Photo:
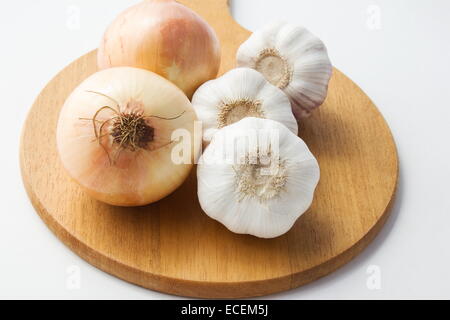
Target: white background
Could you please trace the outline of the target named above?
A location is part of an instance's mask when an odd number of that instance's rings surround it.
[[[355,81],[375,102],[391,127],[398,146],[401,165],[401,176],[397,199],[391,218],[377,239],[356,259],[331,275],[298,289],[274,295],[268,298],[313,299],[450,298],[450,172],[449,168],[450,144],[450,43],[448,33],[450,29],[450,1],[442,0],[425,1],[399,0],[348,0],[344,1],[322,0],[233,0],[231,4],[234,17],[246,28],[254,30],[270,20],[282,19],[303,24],[325,41],[334,65]],[[18,165],[19,135],[26,113],[41,90],[54,75],[69,63],[97,46],[105,27],[119,12],[137,1],[133,0],[15,0],[0,2],[0,106],[3,119],[0,123],[1,141],[1,166],[0,191],[2,206],[0,217],[0,298],[104,298],[169,299],[174,297],[143,289],[112,277],[86,263],[67,248],[51,233],[33,210],[23,188]],[[81,289],[72,290],[66,285],[71,266],[77,266],[81,274]],[[376,291],[367,286],[371,266],[377,266],[381,274],[381,288]],[[79,10],[79,28],[72,20]]]

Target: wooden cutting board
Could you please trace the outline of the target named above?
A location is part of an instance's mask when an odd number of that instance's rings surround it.
[[[331,82],[328,99],[318,112],[302,123],[300,135],[307,143],[321,165],[321,178],[312,207],[298,221],[290,232],[275,239],[267,240],[232,233],[203,213],[197,200],[195,171],[180,189],[160,202],[141,208],[120,208],[106,205],[89,198],[64,172],[56,151],[55,132],[59,111],[69,93],[84,79],[96,71],[96,56],[94,51],[75,61],[56,76],[41,93],[32,107],[23,128],[20,157],[24,185],[37,212],[52,231],[72,250],[93,265],[120,278],[147,288],[176,295],[215,298],[232,298],[264,295],[297,287],[328,274],[354,257],[370,243],[385,223],[394,198],[398,176],[398,162],[395,144],[386,122],[368,97],[344,74],[335,69]],[[222,73],[234,67],[236,49],[251,34],[236,23],[229,14],[226,0],[181,0],[208,20],[218,33],[223,47]]]

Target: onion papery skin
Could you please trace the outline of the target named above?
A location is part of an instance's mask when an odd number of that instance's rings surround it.
[[[164,198],[178,188],[188,176],[198,152],[201,137],[194,137],[195,113],[190,102],[182,91],[170,82],[154,73],[141,69],[126,67],[118,67],[105,70],[95,73],[79,85],[67,99],[60,112],[56,135],[58,152],[63,165],[69,174],[86,192],[99,201],[118,206],[140,206],[149,204]],[[97,111],[104,106],[119,108],[112,98],[118,103],[122,114],[137,113],[145,117],[145,123],[154,129],[154,138],[146,147],[135,150],[120,148],[111,135],[113,127],[113,117],[117,115],[113,110],[105,109],[97,114],[97,131],[103,121],[110,120],[103,128],[101,139],[96,138],[92,119]],[[191,134],[191,158],[190,163],[177,164],[172,161],[172,150],[178,143],[172,140],[172,133],[177,129],[184,129]],[[154,116],[166,118],[171,120],[160,119]]]
[[[190,98],[198,87],[205,82],[216,77],[220,66],[221,54],[220,44],[215,32],[204,19],[188,8],[172,0],[146,0],[132,7],[120,14],[108,28],[104,35],[98,51],[98,65],[100,69],[122,66],[127,66],[147,69],[160,75],[174,83]]]

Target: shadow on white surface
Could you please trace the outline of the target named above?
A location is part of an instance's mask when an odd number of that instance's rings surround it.
[[[268,296],[263,297],[263,299],[301,299],[304,293],[306,295],[307,291],[318,289],[324,289],[333,282],[344,281],[346,275],[364,270],[370,265],[371,265],[370,260],[377,251],[382,250],[383,245],[388,245],[388,239],[392,232],[400,214],[404,192],[404,182],[401,168],[400,170],[396,194],[390,214],[387,221],[373,241],[358,255],[349,262],[330,274],[303,286]],[[332,298],[328,296],[325,298],[335,299],[339,299],[339,294],[337,291]],[[358,297],[353,298],[358,299]]]

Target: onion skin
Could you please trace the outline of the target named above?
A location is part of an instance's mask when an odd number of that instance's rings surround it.
[[[147,69],[160,75],[174,83],[190,98],[198,87],[205,82],[216,77],[220,66],[221,52],[219,40],[213,29],[201,17],[191,10],[173,0],[146,0],[128,9],[118,16],[108,28],[98,49],[98,68],[103,69],[112,67],[125,66]]]
[[[189,101],[183,92],[173,84],[160,76],[146,70],[126,67],[103,70],[92,75],[73,91],[66,101],[60,113],[57,129],[57,147],[62,164],[69,174],[86,192],[99,201],[118,206],[142,206],[159,200],[167,196],[180,186],[188,176],[198,152],[199,140],[194,134],[195,113]],[[134,151],[127,149],[120,149],[110,134],[113,126],[112,121],[103,127],[101,142],[96,138],[92,119],[97,111],[103,106],[118,107],[107,95],[120,103],[120,113],[127,114],[134,112],[141,113],[145,118],[146,123],[154,129],[154,138],[146,147]],[[178,144],[172,141],[171,135],[175,129],[186,129],[192,136],[191,163],[177,164],[172,161],[172,148]],[[97,115],[98,124],[117,115],[113,110],[105,109]],[[159,119],[155,116],[174,119],[170,120]],[[102,94],[97,94],[89,91],[94,91]],[[121,153],[114,153],[119,149]]]

